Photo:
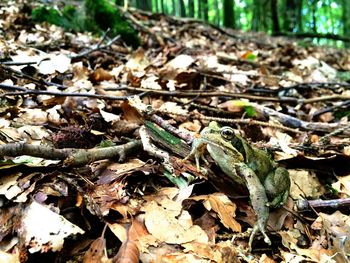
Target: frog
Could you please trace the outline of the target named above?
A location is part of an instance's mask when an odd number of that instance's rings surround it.
[[[285,204],[289,196],[290,180],[288,171],[284,168],[279,166],[270,156],[267,151],[254,147],[239,135],[235,133],[234,129],[228,126],[221,127],[217,122],[213,121],[202,130],[199,137],[193,140],[191,151],[185,159],[194,156],[197,170],[201,169],[199,160],[203,160],[206,164],[210,164],[205,157],[206,150],[211,157],[224,174],[230,178],[233,182],[241,185],[245,185],[248,190],[252,206],[257,216],[257,221],[254,226],[248,242],[249,250],[251,250],[254,237],[261,231],[265,242],[271,246],[271,241],[266,232],[267,223],[269,215],[270,208],[277,208]]]

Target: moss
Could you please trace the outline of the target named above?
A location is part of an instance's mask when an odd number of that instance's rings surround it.
[[[64,28],[67,30],[79,32],[88,31],[101,35],[109,28],[110,32],[109,33],[111,37],[118,35],[120,35],[127,45],[130,45],[135,48],[140,45],[140,40],[136,31],[132,28],[128,22],[123,19],[116,7],[106,0],[85,0],[85,10],[80,10],[74,6],[70,5],[67,5],[60,11],[56,9],[42,6],[32,10],[32,18],[34,22],[47,22]]]
[[[129,45],[133,46],[134,48],[140,45],[140,41],[135,30],[131,27],[129,23],[122,18],[119,11],[116,8],[116,7],[106,0],[85,0],[85,6],[87,17],[91,17],[102,30],[105,31],[109,28],[112,35],[121,35],[122,39]]]

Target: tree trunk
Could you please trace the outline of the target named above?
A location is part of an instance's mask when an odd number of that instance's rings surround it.
[[[198,18],[202,19],[203,18],[202,14],[203,16],[203,9],[202,0],[197,0],[198,6],[197,14]]]
[[[272,30],[274,35],[276,35],[280,32],[278,16],[277,1],[278,0],[271,0],[271,7],[272,23]]]
[[[175,0],[172,0],[172,15],[175,16],[176,14],[176,5]]]
[[[285,16],[284,23],[283,27],[284,31],[289,32],[294,32],[296,31],[298,27],[297,23],[298,9],[298,2],[301,0],[285,0]]]
[[[188,0],[188,7],[189,13],[189,17],[194,17],[194,0]]]
[[[143,10],[148,11],[152,11],[152,0],[137,0],[136,3],[136,7]]]
[[[253,10],[252,27],[252,31],[258,31],[260,30],[260,26],[259,26],[261,22],[261,1],[257,0],[254,0],[253,3]]]
[[[298,2],[297,0],[297,8],[296,21],[297,19],[296,23],[298,26],[298,32],[303,32],[302,15],[303,0],[299,0]]]
[[[153,5],[154,4],[153,6],[155,6],[155,12],[158,13],[159,13],[159,5],[158,0],[152,0],[154,1]]]
[[[208,12],[209,14],[208,5],[208,0],[203,0],[203,15],[204,21],[208,22],[209,21]]]
[[[343,12],[342,16],[343,30],[343,35],[347,37],[350,36],[350,20],[349,16],[350,8],[350,2],[347,0],[342,0],[342,7]],[[350,47],[350,43],[346,42],[345,45],[346,48],[348,48]]]
[[[180,16],[182,17],[186,17],[186,12],[185,7],[184,0],[178,0],[180,12]]]
[[[313,0],[311,1],[312,3],[311,2],[312,18],[312,31],[315,33],[317,33],[317,26],[316,11],[317,7],[316,9],[317,1]]]
[[[235,28],[235,24],[234,9],[234,0],[224,0],[223,3],[223,23],[225,27],[234,28]]]

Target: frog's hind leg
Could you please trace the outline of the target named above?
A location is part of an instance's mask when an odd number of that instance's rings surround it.
[[[254,226],[252,232],[250,236],[248,246],[249,244],[249,250],[252,251],[252,244],[255,236],[260,232],[261,232],[264,237],[264,242],[268,244],[269,245],[271,245],[271,241],[267,234],[266,233],[265,229],[266,231],[265,223],[260,220],[258,220]]]

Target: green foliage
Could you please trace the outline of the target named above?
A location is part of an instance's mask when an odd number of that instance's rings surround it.
[[[166,178],[180,189],[182,189],[188,186],[188,184],[184,178],[180,177],[178,177],[172,174],[167,171],[163,171],[165,172],[163,173]]]
[[[344,117],[350,117],[350,110],[344,109],[343,110],[339,110],[334,112],[334,117],[339,120],[340,119]]]
[[[103,148],[115,146],[116,144],[110,140],[103,140],[96,146],[99,148]]]
[[[112,35],[121,35],[122,39],[129,45],[136,47],[140,45],[140,41],[134,29],[124,20],[122,18],[118,10],[111,3],[106,0],[85,0],[85,7],[87,16],[91,18],[95,21],[99,28],[105,31],[109,28]]]
[[[135,48],[140,45],[140,39],[139,39],[136,31],[131,27],[129,23],[122,18],[116,7],[106,0],[85,0],[84,10],[76,8],[75,6],[70,5],[66,5],[61,11],[54,8],[50,8],[46,6],[42,6],[32,10],[32,19],[36,22],[47,22],[64,28],[67,30],[71,30],[77,32],[89,31],[101,35],[108,29],[110,29],[109,35],[113,36],[120,35],[126,44],[133,46]]]
[[[48,22],[48,23],[63,27],[67,30],[80,31],[84,31],[84,20],[82,16],[74,6],[70,5],[66,5],[61,12],[53,8],[49,8],[45,6],[38,7],[32,11],[32,17],[33,21],[38,22]]]

